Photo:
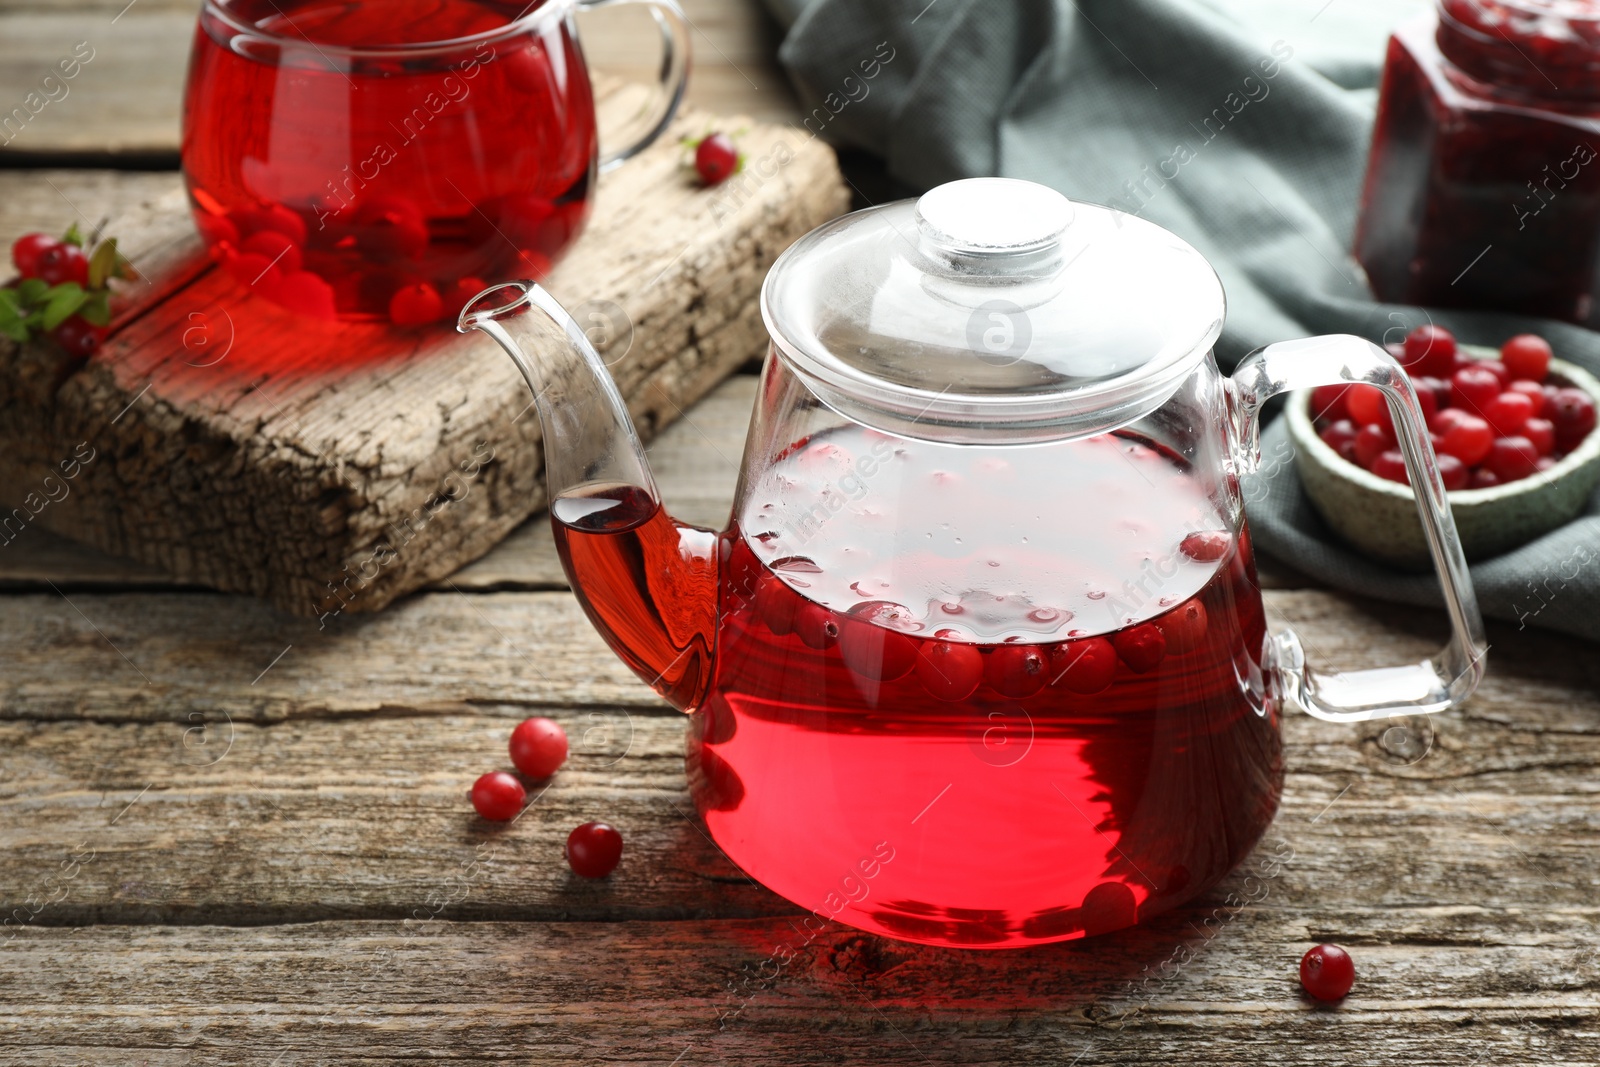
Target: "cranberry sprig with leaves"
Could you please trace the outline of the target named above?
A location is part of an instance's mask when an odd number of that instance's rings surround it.
[[[118,252],[116,239],[90,240],[88,251],[79,228],[74,223],[59,240],[38,232],[21,237],[12,245],[12,257],[19,275],[0,289],[0,334],[22,344],[40,334],[49,334],[71,355],[85,357],[92,354],[103,341],[111,320],[109,283],[112,278],[132,279],[137,276],[128,260]]]

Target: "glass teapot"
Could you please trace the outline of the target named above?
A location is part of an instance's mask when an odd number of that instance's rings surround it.
[[[1278,716],[1288,706],[1337,722],[1445,710],[1469,696],[1485,669],[1483,628],[1417,398],[1385,350],[1351,335],[1270,344],[1224,378],[1210,354],[1225,312],[1221,282],[1196,249],[1155,225],[1018,180],[961,180],[824,224],[783,253],[765,279],[761,307],[771,338],[730,522],[721,533],[687,526],[666,515],[617,388],[577,324],[536,284],[518,281],[486,290],[463,310],[458,328],[486,331],[512,356],[532,387],[543,427],[556,544],[575,593],[609,646],[663,697],[692,715],[686,762],[695,802],[715,842],[752,877],[814,914],[899,939],[964,947],[1008,947],[1082,937],[1127,926],[1205,891],[1245,858],[1273,818],[1284,778]],[[1310,669],[1294,632],[1268,633],[1238,478],[1257,467],[1260,407],[1283,390],[1341,382],[1369,382],[1386,392],[1450,613],[1452,641],[1427,662],[1339,674]],[[570,344],[549,345],[550,319]]]

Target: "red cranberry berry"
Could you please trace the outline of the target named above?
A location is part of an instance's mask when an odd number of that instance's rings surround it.
[[[1355,444],[1358,433],[1354,423],[1347,419],[1340,419],[1324,427],[1319,435],[1325,443],[1344,459],[1350,462],[1357,462]]]
[[[1311,400],[1311,414],[1313,419],[1319,421],[1334,421],[1348,418],[1347,397],[1349,386],[1343,385],[1318,386],[1313,390]]]
[[[1405,338],[1402,361],[1409,373],[1441,377],[1447,377],[1453,372],[1457,350],[1457,345],[1454,336],[1445,328],[1430,324],[1414,328]]]
[[[309,271],[297,270],[282,277],[273,291],[275,298],[286,308],[304,316],[326,320],[336,319],[336,303],[333,287],[319,275]]]
[[[1223,530],[1196,531],[1184,537],[1179,546],[1181,553],[1196,562],[1213,562],[1224,557],[1231,547],[1233,538],[1229,531]]]
[[[978,648],[965,642],[947,641],[927,641],[921,643],[915,666],[916,676],[928,693],[939,699],[952,702],[964,700],[974,692],[983,680],[985,669],[983,657]]]
[[[1437,453],[1436,462],[1444,487],[1448,490],[1459,490],[1468,488],[1470,472],[1466,465],[1456,457],[1448,453]]]
[[[1501,360],[1514,379],[1526,379],[1542,383],[1547,375],[1552,355],[1552,349],[1544,339],[1536,335],[1522,334],[1510,338],[1500,349]]]
[[[263,230],[252,235],[243,241],[240,247],[242,251],[262,256],[286,274],[298,271],[302,268],[302,254],[298,245],[286,235],[272,230]]]
[[[1483,416],[1499,436],[1507,436],[1519,433],[1529,418],[1533,416],[1535,409],[1533,401],[1522,393],[1507,390],[1483,407]]]
[[[695,167],[703,182],[709,186],[718,185],[732,175],[738,168],[739,154],[733,142],[726,134],[716,133],[703,138],[698,144],[695,154]]]
[[[497,771],[484,774],[477,779],[471,790],[471,799],[474,807],[480,816],[491,821],[507,821],[515,817],[521,810],[526,797],[525,789],[519,781],[509,773]]]
[[[14,265],[23,278],[38,277],[39,259],[44,253],[60,243],[54,238],[44,234],[32,233],[19,238],[12,244],[12,256]]]
[[[776,576],[769,573],[762,576],[756,585],[755,600],[756,610],[770,631],[777,637],[793,633],[795,617],[801,602],[800,597]]]
[[[1434,406],[1435,410],[1445,410],[1451,402],[1451,386],[1448,378],[1443,378],[1423,376],[1412,378],[1413,387],[1418,392],[1419,396],[1423,393],[1432,393],[1435,402]]]
[[[1387,402],[1382,391],[1371,385],[1357,385],[1351,387],[1347,400],[1347,407],[1353,421],[1362,426],[1376,424],[1392,429],[1392,421],[1389,414]]]
[[[1452,398],[1455,405],[1475,414],[1481,414],[1484,407],[1502,392],[1503,387],[1497,375],[1480,363],[1457,371],[1452,378]]]
[[[1521,430],[1522,435],[1532,442],[1541,457],[1548,456],[1554,451],[1555,443],[1555,435],[1554,424],[1549,420],[1541,418],[1529,418]]]
[[[1120,659],[1134,672],[1142,674],[1154,670],[1165,659],[1167,642],[1165,636],[1159,628],[1150,623],[1143,623],[1120,631],[1112,637],[1112,643]]]
[[[568,739],[562,727],[549,718],[535,717],[523,721],[512,731],[509,742],[509,752],[511,760],[518,770],[534,779],[548,778],[560,768],[568,756]]]
[[[1118,656],[1110,641],[1100,637],[1090,637],[1067,642],[1051,647],[1051,684],[1084,695],[1092,695],[1104,691],[1113,682]]]
[[[610,874],[617,866],[623,851],[623,838],[619,831],[604,822],[592,821],[575,828],[569,835],[565,849],[568,862],[574,872],[585,878],[602,878]]]
[[[1474,490],[1498,487],[1502,481],[1491,471],[1485,468],[1478,467],[1471,469],[1469,477],[1468,488]]]
[[[862,677],[882,681],[892,681],[909,673],[914,666],[918,652],[917,642],[902,631],[916,624],[906,607],[887,601],[868,601],[853,606],[840,628],[839,642],[840,656],[851,670]]]
[[[470,276],[457,280],[441,292],[441,299],[446,317],[453,319],[457,318],[468,303],[479,293],[488,288],[487,284],[479,278]]]
[[[793,631],[809,648],[823,650],[833,646],[839,636],[839,625],[833,613],[825,607],[812,601],[803,601],[794,614]]]
[[[1404,462],[1403,454],[1399,451],[1391,449],[1383,452],[1374,460],[1370,468],[1371,472],[1378,477],[1402,484],[1409,484],[1408,472]]]
[[[1470,467],[1482,462],[1489,454],[1494,444],[1494,433],[1488,422],[1476,416],[1462,413],[1444,433],[1443,450],[1455,456]]]
[[[1524,379],[1516,379],[1508,386],[1508,391],[1520,393],[1529,397],[1534,405],[1534,415],[1538,416],[1542,414],[1547,401],[1545,388],[1540,382]]]
[[[1530,476],[1537,471],[1539,454],[1534,444],[1524,436],[1508,436],[1496,439],[1484,465],[1503,482],[1513,481]]]
[[[88,283],[89,263],[88,258],[78,246],[62,242],[41,251],[35,260],[37,276],[51,286],[73,282],[85,287]]]
[[[1326,944],[1316,946],[1305,953],[1300,962],[1299,971],[1301,985],[1308,994],[1320,1001],[1330,1002],[1342,999],[1351,991],[1355,977],[1353,961],[1346,950],[1334,945]]]
[[[1549,398],[1546,415],[1554,425],[1556,438],[1556,447],[1564,452],[1573,450],[1596,426],[1596,409],[1594,401],[1581,389],[1565,387],[1556,390]]]
[[[1431,422],[1436,416],[1439,410],[1439,402],[1436,393],[1431,389],[1415,388],[1418,404],[1425,423]]]
[[[1475,363],[1477,367],[1488,370],[1496,376],[1502,390],[1508,388],[1513,376],[1504,363],[1498,360],[1480,360]]]
[[[1174,655],[1183,655],[1199,647],[1204,640],[1207,631],[1208,621],[1204,605],[1192,598],[1153,621],[1165,638],[1167,651]]]
[[[1357,461],[1362,467],[1370,469],[1372,464],[1383,452],[1394,448],[1397,442],[1392,430],[1376,424],[1369,424],[1361,428],[1356,437],[1354,445]]]
[[[53,333],[56,342],[70,355],[81,358],[87,358],[100,348],[107,333],[107,328],[92,325],[78,316],[73,316],[62,323]]]
[[[408,327],[425,325],[439,320],[444,314],[444,304],[436,289],[429,282],[417,282],[398,289],[390,300],[389,317],[395,325]]]
[[[1003,695],[1015,699],[1024,699],[1037,693],[1051,677],[1045,652],[1040,646],[1012,643],[997,646],[988,654],[984,677],[991,688]]]

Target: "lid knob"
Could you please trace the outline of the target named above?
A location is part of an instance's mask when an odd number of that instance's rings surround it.
[[[991,177],[965,179],[947,183],[925,193],[916,203],[916,218],[922,238],[948,254],[971,256],[1006,256],[1037,252],[1057,244],[1073,217],[1073,203],[1053,188],[1023,180]]]

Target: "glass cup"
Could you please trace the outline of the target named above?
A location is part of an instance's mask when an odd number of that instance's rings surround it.
[[[418,326],[452,317],[490,279],[544,275],[583,230],[598,172],[641,150],[666,128],[682,96],[688,71],[688,28],[674,0],[550,0],[532,5],[486,0],[205,0],[195,37],[185,101],[182,159],[196,225],[214,257],[244,286],[291,311],[319,318]],[[647,3],[663,35],[659,106],[628,145],[603,157],[598,151],[594,97],[574,23],[577,9],[632,2]]]

